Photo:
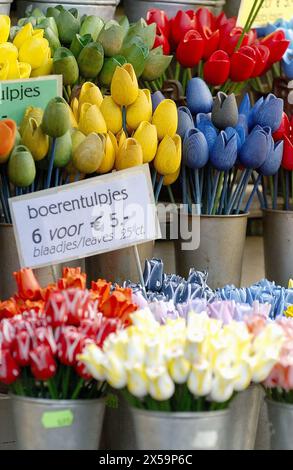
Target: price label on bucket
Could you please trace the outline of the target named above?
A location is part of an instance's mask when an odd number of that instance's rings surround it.
[[[74,420],[74,416],[71,410],[60,410],[56,411],[52,411],[44,412],[42,416],[42,424],[45,429],[50,429],[68,427],[72,425]]]
[[[156,239],[161,237],[152,187],[150,173],[148,165],[141,166],[121,171],[60,187],[12,198],[9,202],[20,261],[21,266],[34,268],[46,266],[132,246]]]

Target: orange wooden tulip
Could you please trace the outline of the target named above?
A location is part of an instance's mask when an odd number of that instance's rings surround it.
[[[15,144],[16,133],[17,129],[16,123],[10,119],[5,119],[0,121],[0,163],[4,163],[8,160],[10,152],[11,152]]]

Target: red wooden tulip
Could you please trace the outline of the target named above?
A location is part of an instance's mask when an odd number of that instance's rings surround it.
[[[33,349],[30,353],[31,365],[31,369],[32,373],[37,380],[41,380],[43,381],[48,380],[55,375],[56,371],[56,364],[52,353],[49,347],[45,345],[40,345]]]
[[[217,27],[220,31],[220,37],[224,37],[224,36],[229,34],[236,26],[236,19],[234,18],[230,18],[228,19],[223,17],[223,18],[222,22],[216,22],[216,29]]]
[[[230,77],[233,82],[240,82],[248,80],[251,76],[253,72],[255,66],[256,60],[256,54],[254,49],[249,46],[244,46],[237,51],[233,53],[230,60],[231,62],[230,73]]]
[[[210,84],[214,86],[221,85],[226,82],[229,76],[230,70],[230,60],[228,54],[222,50],[218,50],[211,55],[209,59],[204,65],[203,74],[204,72],[204,80]]]
[[[281,60],[289,45],[290,41],[285,38],[285,34],[283,30],[276,30],[261,40],[261,44],[267,46],[270,51],[269,63],[272,64]]]
[[[202,29],[201,34],[205,42],[204,52],[203,55],[203,59],[206,60],[218,49],[220,38],[220,34],[219,30],[213,31],[209,28],[209,27],[205,26]]]
[[[290,138],[285,135],[284,138],[284,150],[283,154],[282,167],[287,170],[292,171],[293,169],[293,147],[292,140],[290,140]]]
[[[198,31],[192,30],[187,32],[183,40],[181,40],[178,46],[176,53],[176,59],[183,67],[187,67],[191,68],[198,64],[202,57],[204,52],[204,48],[205,44],[204,40]]]
[[[20,331],[16,336],[14,340],[14,342],[11,349],[13,358],[14,358],[17,363],[21,366],[28,366],[30,363],[30,359],[31,339],[30,334],[26,331]]]
[[[188,31],[196,29],[195,28],[195,23],[185,11],[179,10],[176,15],[172,20],[171,27],[171,33],[173,42],[177,45],[185,36]]]
[[[289,137],[290,133],[290,124],[289,119],[286,113],[284,111],[283,114],[281,124],[278,130],[273,133],[273,137],[275,141],[278,141],[283,139],[285,135],[286,136]]]
[[[15,360],[12,356],[10,351],[7,349],[4,349],[0,350],[0,382],[5,383],[3,384],[9,385],[16,381],[20,374],[20,370],[19,366]]]
[[[160,46],[162,46],[164,55],[169,55],[170,53],[170,46],[169,42],[167,38],[163,33],[163,32],[159,26],[157,28],[157,32],[154,44],[154,46],[152,47],[156,48]]]
[[[243,29],[239,27],[234,27],[228,34],[224,33],[224,35],[221,30],[220,33],[220,41],[219,48],[224,51],[228,53],[229,57],[234,52],[243,31]],[[248,36],[246,33],[243,38],[241,46],[246,46],[248,43]]]
[[[254,69],[251,78],[253,78],[261,76],[264,72],[266,68],[269,61],[270,53],[269,48],[263,45],[257,44],[255,44],[251,46],[254,50],[256,54],[256,59]]]
[[[195,15],[197,22],[197,27],[201,33],[203,27],[207,27],[212,30],[214,29],[215,23],[215,18],[211,11],[207,8],[205,7],[201,7],[203,8],[199,8],[195,13]]]
[[[49,347],[53,355],[56,354],[57,348],[52,328],[47,326],[48,327],[40,327],[36,328],[35,333],[33,340],[34,346],[38,346],[42,344],[43,344]]]
[[[215,18],[215,28],[219,28],[225,24],[226,24],[228,20],[225,13],[223,12],[222,12],[216,17]],[[233,21],[233,28],[236,24],[236,18],[231,18],[229,19]]]
[[[153,8],[155,9],[150,9],[147,13],[146,21],[148,25],[149,24],[155,23],[157,26],[157,33],[159,28],[161,28],[160,29],[164,35],[164,36],[168,38],[170,33],[170,26],[168,17],[165,11],[163,10],[157,9]]]
[[[58,351],[58,357],[61,363],[68,366],[72,366],[76,365],[77,361],[76,356],[82,352],[82,343],[83,336],[76,330],[69,329],[65,328],[61,334],[58,343],[57,347]]]

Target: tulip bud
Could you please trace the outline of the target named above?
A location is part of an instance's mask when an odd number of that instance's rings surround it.
[[[124,45],[123,49],[121,50],[121,54],[125,57],[127,62],[133,66],[134,71],[137,78],[141,77],[145,67],[146,59],[149,53],[149,51],[146,47],[144,43],[138,38],[138,43],[134,43],[129,45]]]
[[[127,138],[125,133],[123,129],[121,129],[119,133],[116,136],[117,143],[118,149],[123,145]]]
[[[73,154],[79,145],[84,141],[86,137],[83,133],[76,129],[72,129],[71,132],[72,150],[72,154]]]
[[[80,20],[78,11],[75,9],[67,10],[63,9],[57,17],[55,17],[56,22],[58,29],[60,41],[65,44],[70,44],[77,33],[79,33],[80,27]]]
[[[127,108],[126,117],[127,126],[135,131],[142,121],[150,121],[152,116],[152,107],[151,94],[149,90],[145,89],[146,90],[138,90],[138,96],[135,102]]]
[[[102,134],[107,132],[107,128],[106,123],[102,114],[100,110],[97,105],[92,105],[89,103],[84,103],[81,107],[80,112],[79,127],[78,125],[80,131],[87,135],[94,132],[97,133],[102,133]]]
[[[79,108],[81,108],[81,105],[85,103],[89,103],[96,106],[100,107],[103,101],[103,97],[99,87],[94,84],[90,82],[86,82],[82,85],[81,90],[79,96],[78,102],[79,104]]]
[[[163,179],[163,185],[166,186],[172,185],[178,179],[180,172],[181,168],[179,167],[177,171],[174,173],[169,175],[165,175]]]
[[[7,78],[8,79],[26,79],[30,77],[31,75],[32,70],[30,64],[28,64],[15,60],[9,62],[9,72]]]
[[[48,40],[49,46],[51,50],[51,54],[54,55],[55,51],[60,47],[61,47],[61,44],[58,37],[58,33],[57,36],[52,29],[48,27],[46,27],[44,31],[44,38]]]
[[[53,60],[52,58],[48,58],[42,65],[42,66],[31,71],[30,76],[31,77],[35,77],[46,76],[52,74],[53,68]]]
[[[195,128],[194,127],[194,122],[190,111],[189,108],[185,107],[186,106],[182,106],[178,108],[178,124],[177,133],[183,140],[188,130]]]
[[[108,131],[109,130],[114,134],[116,134],[121,130],[122,126],[122,114],[121,107],[117,105],[111,96],[105,96],[100,108],[100,110],[105,120]]]
[[[79,34],[83,36],[89,34],[90,34],[93,40],[93,41],[97,41],[98,38],[104,26],[104,23],[102,19],[97,16],[91,15],[86,17],[82,23],[79,33]]]
[[[168,369],[171,377],[175,383],[181,384],[185,383],[189,374],[191,366],[189,361],[184,357],[183,351],[178,350],[174,352],[172,351],[168,355]]]
[[[107,366],[106,378],[109,385],[117,389],[121,389],[125,387],[127,382],[127,376],[125,368],[123,362],[114,354],[109,353],[107,356],[108,363]]]
[[[63,85],[74,85],[77,81],[79,76],[79,72],[78,65],[74,56],[71,51],[63,47],[56,49],[53,60],[53,71],[55,74],[59,74],[63,76]]]
[[[51,18],[49,17],[53,17],[55,20],[55,22],[57,18],[60,14],[62,8],[63,9],[63,7],[61,8],[58,8],[58,6],[56,7],[48,7],[46,13],[46,17]]]
[[[92,42],[92,38],[90,34],[89,34],[82,36],[78,34],[76,34],[71,43],[70,48],[71,52],[72,52],[76,59],[78,59],[79,55],[85,46],[91,42]]]
[[[196,169],[203,168],[207,163],[209,159],[209,150],[207,141],[205,136],[202,132],[197,129],[189,129],[185,135],[183,143],[183,150],[184,164],[188,167],[192,169]]]
[[[188,83],[186,92],[187,106],[193,116],[199,113],[210,113],[212,109],[213,105],[213,98],[210,90],[204,80],[200,78],[196,77],[191,79]]]
[[[238,109],[236,99],[234,94],[228,95],[222,92],[218,92],[218,93],[214,101],[212,112],[212,121],[215,126],[219,129],[224,129],[228,127],[236,127],[238,120]]]
[[[9,36],[10,29],[11,23],[9,16],[5,15],[0,15],[0,43],[4,43],[8,40]]]
[[[50,100],[45,109],[41,125],[44,132],[51,137],[55,138],[60,137],[66,133],[70,127],[70,117],[67,103],[62,97],[57,97]]]
[[[121,67],[117,67],[114,73],[111,85],[111,93],[112,97],[117,104],[121,106],[128,106],[135,102],[138,96],[138,85],[137,78],[134,71],[132,64],[126,64]]]
[[[99,75],[99,81],[101,85],[108,87],[110,87],[112,80],[113,76],[117,66],[121,66],[125,64],[127,62],[124,56],[117,56],[109,58],[105,58],[104,62],[103,67]]]
[[[154,166],[157,172],[161,175],[168,175],[172,174],[176,172],[180,166],[181,162],[181,156],[182,152],[181,147],[182,145],[180,136],[176,135],[172,138],[166,135],[159,145],[154,161]]]
[[[99,36],[99,41],[102,45],[106,56],[111,57],[120,52],[123,43],[124,35],[125,35],[124,30],[122,26],[120,26],[118,22],[114,20],[109,20],[105,25]]]
[[[145,80],[150,81],[158,79],[162,76],[169,66],[172,60],[173,56],[164,55],[163,52],[162,46],[160,46],[150,51],[150,52],[145,62],[144,71],[143,69],[142,78]]]
[[[101,164],[104,156],[106,139],[104,135],[99,135],[95,133],[90,133],[76,149],[73,154],[73,163],[75,167],[78,171],[82,173],[89,174],[96,172]]]
[[[104,52],[103,48],[101,44],[96,42],[91,42],[84,47],[78,57],[78,64],[81,76],[85,78],[96,78],[100,72],[103,66],[104,58]]]
[[[136,397],[142,398],[148,394],[148,379],[144,367],[140,365],[134,365],[134,366],[127,368],[127,387],[130,393]]]
[[[106,139],[105,154],[103,158],[102,162],[97,171],[98,174],[105,174],[111,172],[114,167],[116,156],[115,143],[117,144],[115,137],[109,130]],[[118,148],[117,151],[118,153]]]
[[[30,118],[33,118],[36,122],[38,126],[41,124],[43,117],[44,111],[40,108],[28,107],[25,112],[24,116],[20,125],[20,134],[22,137],[25,128],[28,123]]]
[[[147,368],[147,376],[149,380],[148,388],[150,394],[153,399],[160,401],[164,401],[170,399],[174,393],[175,389],[174,383],[168,373],[168,372],[164,366],[157,367]]]
[[[36,174],[36,169],[34,160],[31,154],[28,149],[24,146],[20,145],[15,148],[11,155],[9,159],[8,166],[8,173],[9,179],[11,183],[18,187],[27,187],[31,185],[35,178]]]
[[[32,37],[33,29],[33,27],[31,23],[27,23],[26,25],[19,30],[15,37],[13,41],[13,43],[17,48],[19,50],[22,44],[28,39]]]
[[[204,362],[196,365],[192,365],[191,371],[188,379],[187,384],[189,390],[193,395],[198,396],[207,396],[210,392],[212,388],[212,381],[213,375],[208,363]]]
[[[57,138],[56,140],[55,147],[54,162],[54,166],[58,168],[62,168],[66,166],[69,162],[71,158],[72,150],[71,130],[69,130],[62,136]]]
[[[175,102],[169,99],[166,99],[161,102],[156,109],[153,115],[152,122],[157,128],[158,136],[159,140],[162,140],[166,136],[174,137],[176,133],[178,126],[178,113],[177,108]]]
[[[40,125],[39,126],[37,122],[34,118],[29,118],[28,122],[24,129],[22,136],[22,145],[26,146],[30,151],[35,161],[38,161],[44,159],[48,153],[49,147],[49,138],[43,131]]]
[[[4,43],[0,43],[0,62],[15,60],[17,60],[18,56],[18,49],[11,43],[8,42]]]
[[[43,17],[38,19],[37,20],[37,24],[38,28],[43,29],[49,28],[54,34],[58,39],[58,28],[54,17]]]
[[[154,159],[157,152],[158,144],[157,130],[155,126],[151,124],[147,121],[142,121],[132,137],[137,140],[141,146],[143,154],[143,163],[149,163]]]
[[[128,138],[119,148],[115,163],[116,170],[121,170],[136,166],[143,164],[143,155],[141,146],[136,140],[132,138]]]
[[[21,46],[19,50],[19,60],[22,62],[29,63],[33,69],[40,67],[45,61],[45,60],[49,58],[51,54],[48,41],[43,38],[38,38],[33,36],[33,37],[27,39]]]
[[[137,36],[142,39],[142,40],[150,50],[153,49],[154,44],[156,35],[156,26],[157,25],[153,24],[148,25],[145,20],[142,18],[139,20],[134,24],[130,27],[126,38],[128,41],[132,38],[137,37]]]

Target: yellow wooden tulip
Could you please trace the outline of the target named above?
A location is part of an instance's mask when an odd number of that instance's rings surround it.
[[[13,41],[13,44],[19,49],[26,40],[32,37],[33,31],[33,27],[31,23],[29,22],[19,30],[15,37]]]
[[[71,108],[74,116],[77,122],[79,121],[79,103],[77,98],[75,96],[71,102]]]
[[[32,36],[25,41],[21,46],[19,50],[19,60],[23,62],[29,63],[31,65],[32,69],[36,69],[42,66],[46,60],[50,57],[50,50],[48,41],[46,39]]]
[[[49,75],[52,73],[53,67],[53,58],[48,58],[41,66],[31,71],[31,77],[37,77]]]
[[[78,171],[82,173],[89,174],[96,172],[100,166],[104,157],[106,140],[105,136],[101,134],[91,133],[85,138],[81,144],[77,147],[73,153],[73,163],[75,167]]]
[[[143,121],[139,126],[135,132],[133,136],[140,144],[142,148],[143,154],[143,163],[147,163],[151,162],[154,158],[157,152],[158,142],[157,131],[156,126],[152,125],[147,121]]]
[[[136,166],[143,164],[143,155],[141,146],[138,141],[133,138],[128,138],[119,148],[115,163],[115,167],[117,170],[121,170]]]
[[[49,147],[49,137],[43,132],[41,127],[34,118],[30,118],[24,130],[22,137],[22,144],[26,146],[30,151],[35,161],[39,161],[46,157],[48,153]]]
[[[102,162],[97,171],[98,174],[102,174],[109,173],[113,168],[115,163],[116,155],[114,146],[110,136],[107,134],[106,138],[105,153]],[[112,133],[113,138],[114,137],[115,140],[115,138]]]
[[[142,121],[150,121],[152,117],[152,107],[151,94],[149,90],[145,89],[138,91],[138,96],[135,102],[127,108],[126,117],[127,126],[131,129],[135,130],[139,126]]]
[[[31,72],[32,70],[30,64],[22,62],[20,62],[18,63],[20,78],[22,79],[26,79],[31,77]]]
[[[117,66],[114,73],[111,84],[111,93],[112,97],[117,104],[121,106],[128,106],[135,102],[138,96],[138,84],[136,75],[134,69],[132,65],[127,63],[122,66]]]
[[[122,114],[121,107],[117,105],[111,96],[105,96],[101,105],[100,109],[104,117],[107,127],[107,129],[111,131],[112,133],[116,134],[121,130],[122,126]]]
[[[8,76],[9,70],[9,63],[7,60],[3,62],[0,62],[0,80],[6,80]]]
[[[38,126],[41,124],[43,117],[44,112],[41,108],[29,107],[28,107],[25,112],[22,122],[21,121],[19,132],[20,130],[20,134],[22,137],[25,128],[28,123],[30,118],[32,118],[36,121]]]
[[[152,123],[157,127],[158,135],[159,140],[161,140],[167,135],[171,137],[175,136],[178,126],[178,113],[177,108],[175,102],[169,99],[165,99],[158,106],[155,111],[152,119]]]
[[[73,129],[71,132],[72,146],[72,152],[74,152],[79,145],[85,140],[86,136],[81,132],[77,129]]]
[[[78,102],[79,100],[79,106],[81,107],[83,103],[88,103],[96,105],[100,107],[103,100],[103,97],[101,92],[99,88],[94,84],[90,82],[85,82],[82,86],[79,97]]]
[[[118,145],[117,140],[114,134],[110,131],[108,131],[108,136],[109,136],[113,146],[115,154],[116,157],[118,153]],[[126,140],[126,135],[125,138]]]
[[[172,174],[176,172],[180,166],[181,162],[181,152],[182,154],[181,145],[182,147],[180,135],[176,135],[172,138],[169,136],[165,136],[163,140],[160,142],[156,156],[154,160],[154,166],[157,172],[161,175],[168,175]]]
[[[75,116],[73,112],[71,107],[68,104],[70,119],[72,129],[73,128],[78,128],[78,124],[75,118]]]
[[[105,120],[98,106],[88,103],[84,103],[81,107],[80,112],[79,127],[78,125],[80,131],[87,135],[94,132],[98,134],[99,133],[103,134],[107,132],[107,128]]]
[[[116,137],[118,148],[119,149],[123,144],[126,140],[126,138],[127,138],[125,133],[123,129],[121,129],[119,133],[116,136]]]
[[[22,79],[29,78],[30,76],[31,71],[31,67],[30,65],[25,63],[19,62],[16,60],[10,60],[9,63],[9,70],[7,78],[10,79]]]
[[[13,44],[9,42],[4,42],[6,43],[0,43],[0,62],[1,62],[5,60],[11,61],[9,60],[17,60],[18,56],[18,49]]]
[[[0,43],[4,43],[8,40],[10,32],[10,28],[11,24],[10,17],[6,15],[0,15]]]
[[[172,185],[178,178],[180,173],[180,165],[178,169],[175,173],[169,175],[165,175],[163,179],[163,185],[166,186]]]

